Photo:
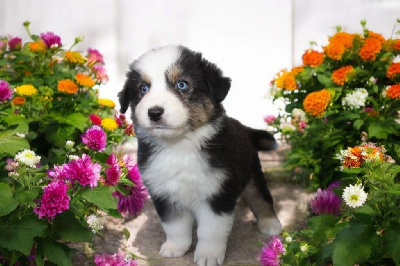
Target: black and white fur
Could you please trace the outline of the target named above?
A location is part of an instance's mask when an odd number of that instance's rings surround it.
[[[198,225],[197,230],[198,241],[193,259],[199,265],[221,265],[224,261],[227,242],[234,219],[234,210],[237,199],[242,193],[258,220],[258,227],[261,232],[268,235],[281,234],[282,227],[274,211],[272,198],[266,183],[259,160],[257,150],[270,150],[276,148],[276,143],[272,135],[264,131],[251,129],[226,116],[222,103],[230,88],[230,79],[223,76],[222,71],[215,65],[202,58],[201,54],[180,46],[168,46],[147,52],[131,64],[125,85],[119,95],[122,114],[130,105],[138,143],[138,166],[144,182],[150,194],[166,234],[166,242],[161,246],[160,255],[164,257],[176,257],[183,256],[192,243],[192,229],[195,219]]]

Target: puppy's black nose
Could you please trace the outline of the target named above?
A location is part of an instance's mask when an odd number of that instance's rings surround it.
[[[164,109],[160,107],[153,107],[148,110],[148,115],[150,119],[151,120],[155,122],[159,121],[164,112]]]

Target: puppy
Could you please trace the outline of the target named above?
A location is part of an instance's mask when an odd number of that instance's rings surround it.
[[[202,58],[201,54],[180,46],[168,46],[147,52],[131,64],[123,90],[119,94],[122,114],[131,106],[135,131],[138,141],[138,164],[144,183],[150,194],[166,235],[166,240],[159,251],[162,257],[179,257],[184,255],[191,245],[193,224],[196,219],[198,241],[194,255],[194,261],[199,265],[221,265],[224,261],[227,242],[234,219],[234,210],[237,199],[242,193],[258,220],[258,227],[261,232],[268,235],[276,235],[281,233],[282,227],[274,211],[272,198],[266,183],[259,160],[257,150],[271,150],[276,148],[276,142],[272,135],[264,131],[251,129],[228,117],[221,103],[229,91],[231,82],[216,65]]]

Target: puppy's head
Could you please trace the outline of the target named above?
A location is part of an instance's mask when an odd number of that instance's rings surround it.
[[[180,46],[168,46],[147,52],[131,64],[123,90],[119,94],[121,112],[125,113],[129,105],[132,110],[132,120],[136,126],[159,138],[174,138],[179,137],[202,126],[215,118],[216,114],[222,110],[221,103],[228,93],[230,86],[230,79],[222,75],[222,71],[215,65],[202,58],[201,54]]]

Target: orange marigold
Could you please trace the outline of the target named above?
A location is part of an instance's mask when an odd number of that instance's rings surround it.
[[[288,90],[296,90],[298,87],[295,77],[298,74],[302,71],[303,71],[303,68],[301,67],[294,67],[290,72],[286,71],[281,72],[279,77],[275,80],[276,84],[277,87],[280,88]]]
[[[63,79],[65,80],[60,80],[58,83],[58,88],[57,86],[58,91],[69,94],[75,94],[78,90],[79,89],[76,83],[73,81],[69,79]]]
[[[348,74],[354,71],[354,70],[353,66],[350,65],[339,68],[332,73],[332,79],[335,84],[340,85],[344,85],[344,84],[348,79]]]
[[[374,38],[378,40],[382,43],[385,42],[385,39],[381,34],[373,32],[374,31],[368,31],[368,38]]]
[[[309,114],[315,116],[319,117],[323,114],[331,99],[331,95],[329,91],[325,89],[316,92],[312,92],[307,95],[303,102],[304,111]]]
[[[92,87],[95,85],[95,81],[89,76],[81,73],[77,73],[75,76],[75,78],[77,82],[79,85],[91,88]]]
[[[30,43],[29,46],[30,50],[33,52],[40,52],[44,53],[45,52],[47,47],[45,43],[43,41],[39,40],[38,41]]]
[[[386,96],[393,99],[400,99],[400,84],[395,84],[397,85],[393,85],[386,90]]]
[[[346,49],[348,49],[352,47],[353,41],[354,36],[353,35],[346,32],[337,32],[336,34],[329,38],[329,42],[331,43],[335,43],[343,45]]]
[[[395,78],[400,76],[400,62],[396,62],[398,63],[392,63],[388,68],[386,72],[386,77],[391,78],[389,79]]]
[[[303,54],[302,58],[303,62],[304,65],[308,65],[312,67],[316,67],[322,63],[323,61],[323,53],[313,50],[309,49]]]
[[[359,52],[359,57],[365,61],[374,61],[376,58],[376,54],[377,54],[381,51],[382,47],[382,43],[379,38],[373,37],[368,37],[365,41]]]
[[[342,43],[336,42],[331,42],[333,43],[329,43],[324,49],[324,51],[328,57],[334,60],[341,60],[343,55],[345,51],[345,47]]]
[[[25,104],[26,101],[24,97],[19,96],[15,96],[12,101],[13,104],[18,106],[21,105]]]

